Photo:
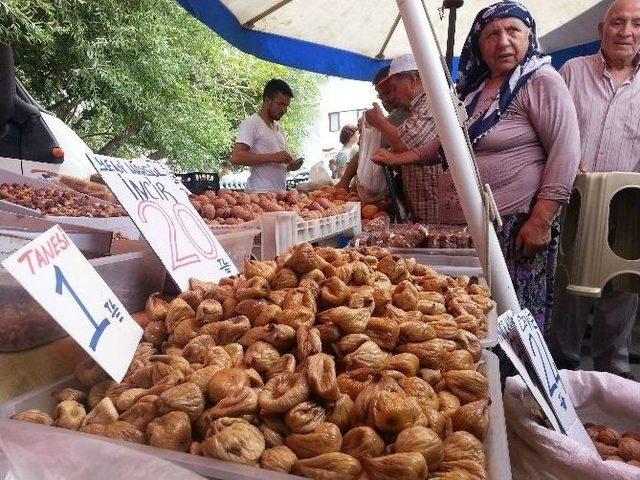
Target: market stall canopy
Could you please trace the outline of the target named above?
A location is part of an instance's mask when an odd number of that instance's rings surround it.
[[[177,0],[185,9],[237,48],[265,60],[305,70],[347,78],[369,80],[378,69],[392,58],[412,51],[395,0]],[[554,64],[559,65],[569,58],[594,52],[598,47],[597,25],[609,4],[610,0],[523,0],[537,21],[539,38],[544,51],[554,53]],[[458,55],[474,17],[480,9],[495,2],[495,0],[467,0],[458,11],[455,37],[456,55]],[[447,14],[440,16],[441,0],[423,0],[443,53],[446,45],[448,23]]]

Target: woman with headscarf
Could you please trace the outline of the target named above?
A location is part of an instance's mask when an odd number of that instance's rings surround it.
[[[558,251],[559,223],[557,213],[563,203],[568,203],[580,156],[580,139],[575,108],[565,84],[550,63],[551,58],[540,53],[534,19],[524,6],[514,0],[494,4],[478,12],[464,46],[459,65],[457,90],[466,107],[469,118],[467,125],[482,182],[490,185],[504,225],[497,233],[514,286],[522,307],[530,310],[542,331],[551,314],[554,278]],[[443,172],[439,180],[440,218],[444,223],[465,223],[451,175]],[[416,162],[435,163],[437,159],[438,141],[419,149],[399,154],[379,150],[373,161],[393,165]]]

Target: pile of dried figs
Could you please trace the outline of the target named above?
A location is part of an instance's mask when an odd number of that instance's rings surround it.
[[[486,313],[494,306],[487,288],[470,282],[468,277],[450,278],[412,260],[393,256],[380,247],[351,251],[300,244],[274,261],[247,261],[242,275],[215,284],[192,280],[191,290],[169,300],[155,294],[149,298],[143,320],[144,335],[122,384],[109,380],[103,370],[89,359],[78,366],[75,377],[87,390],[67,388],[53,394],[57,405],[52,415],[35,409],[19,413],[14,418],[115,438],[318,479],[482,479],[487,478],[484,446],[489,420],[488,379],[480,372],[482,348],[476,335],[486,331]]]

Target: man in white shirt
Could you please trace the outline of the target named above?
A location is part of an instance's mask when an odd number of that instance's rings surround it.
[[[231,163],[250,167],[250,173],[245,190],[252,192],[274,192],[285,188],[287,171],[298,170],[302,164],[302,159],[294,160],[287,150],[286,142],[282,128],[278,122],[287,111],[291,100],[294,96],[291,89],[287,83],[279,79],[271,79],[265,86],[263,92],[263,102],[259,111],[246,119],[240,124],[236,141],[231,157]]]

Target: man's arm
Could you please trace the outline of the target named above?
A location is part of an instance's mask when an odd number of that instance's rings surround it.
[[[281,151],[268,154],[259,154],[251,152],[249,146],[243,143],[235,143],[231,156],[231,162],[236,165],[250,166],[254,166],[272,163],[278,163],[287,164],[292,161],[291,156],[285,151]]]
[[[397,152],[403,152],[408,149],[398,133],[397,127],[388,121],[377,103],[373,103],[375,107],[365,112],[366,119],[368,124],[380,131],[383,138],[392,149]]]
[[[347,165],[343,174],[339,181],[336,185],[336,187],[341,188],[348,190],[352,179],[356,176],[358,167],[358,161],[359,155],[355,154]]]

